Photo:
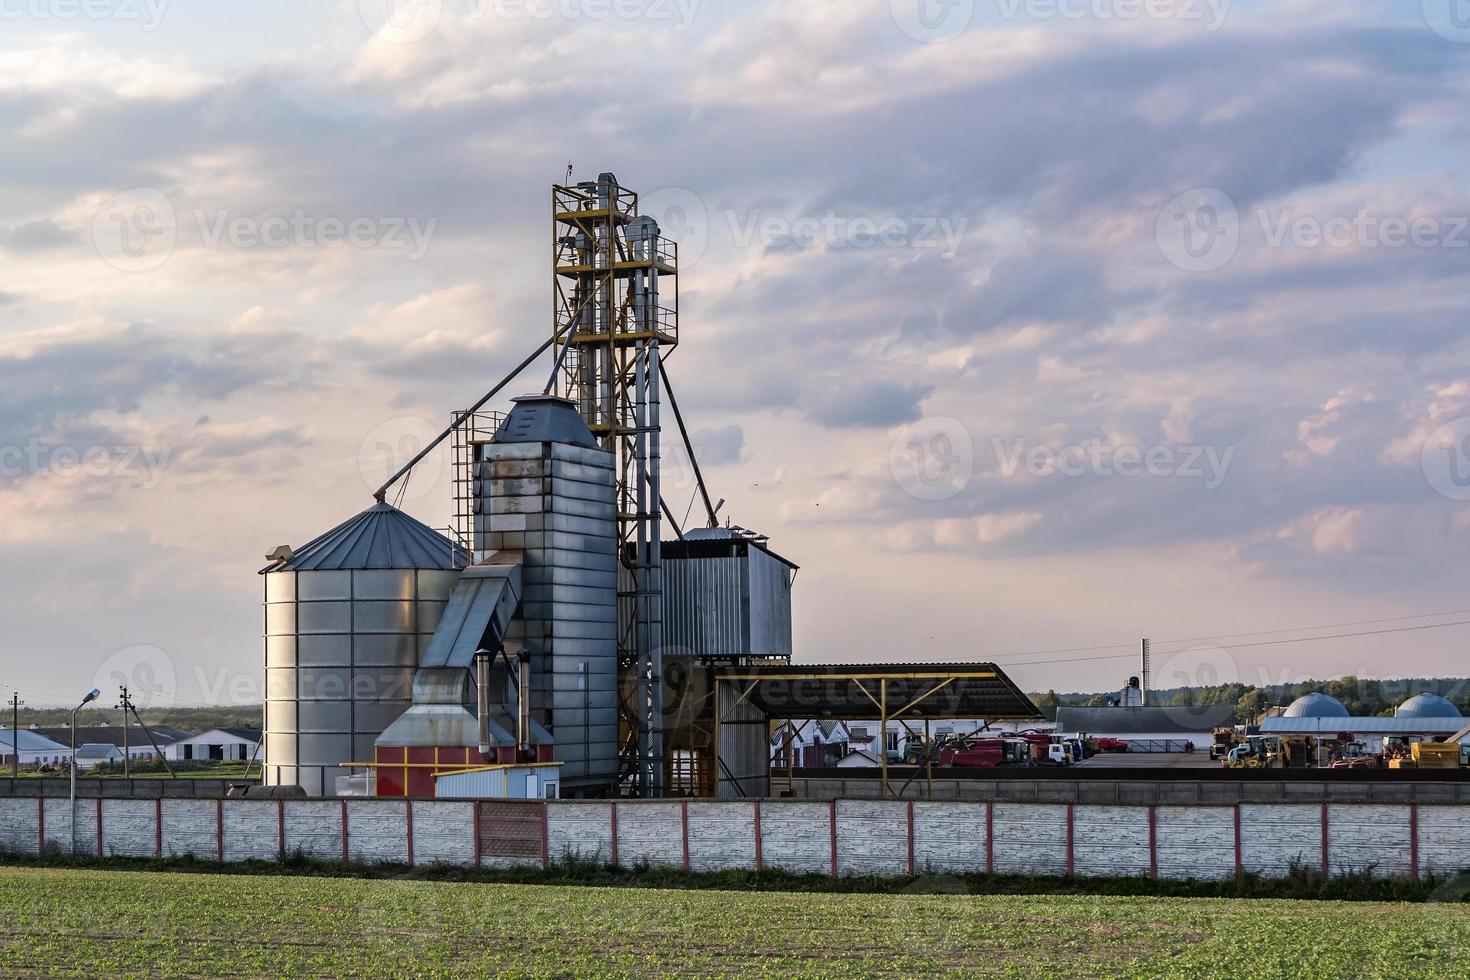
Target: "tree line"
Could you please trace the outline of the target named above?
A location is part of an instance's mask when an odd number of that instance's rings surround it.
[[[1288,705],[1299,697],[1312,693],[1328,694],[1343,703],[1350,715],[1357,717],[1391,716],[1402,703],[1412,696],[1426,692],[1440,695],[1455,704],[1470,722],[1470,678],[1413,678],[1381,679],[1361,678],[1351,675],[1329,680],[1315,680],[1273,685],[1250,685],[1236,682],[1212,686],[1184,687],[1150,691],[1151,703],[1168,706],[1204,706],[1222,704],[1233,704],[1237,723],[1257,722],[1271,707]],[[1050,690],[1032,695],[1032,699],[1049,720],[1055,720],[1058,707],[1065,706],[1104,707],[1117,698],[1117,692],[1063,693]]]

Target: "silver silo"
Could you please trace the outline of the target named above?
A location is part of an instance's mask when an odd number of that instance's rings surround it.
[[[373,760],[374,739],[409,706],[415,670],[469,555],[447,538],[390,505],[379,504],[297,549],[279,549],[262,573],[265,579],[265,785],[300,785],[311,795],[334,795],[341,763]]]
[[[552,731],[556,760],[562,763],[562,793],[606,791],[616,777],[618,748],[617,539],[614,457],[601,449],[571,400],[544,395],[519,398],[492,441],[479,447],[474,545],[477,555],[501,549],[524,552],[521,612],[512,623],[505,641],[508,651],[531,655],[531,709],[534,719]]]

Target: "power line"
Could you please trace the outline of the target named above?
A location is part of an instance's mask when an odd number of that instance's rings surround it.
[[[1384,629],[1307,637],[1295,637],[1247,643],[1233,644],[1231,649],[1310,642],[1323,640],[1340,639],[1443,628],[1455,626],[1470,625],[1470,619],[1444,623],[1424,624]],[[1094,657],[1031,661],[1016,663],[1006,660],[1009,666],[1018,667],[1064,663],[1073,663],[1130,658],[1135,654],[1130,653]],[[1237,635],[1262,635],[1261,633]],[[1262,631],[1266,633],[1279,631]]]
[[[1320,629],[1328,629],[1362,625],[1455,615],[1470,615],[1470,609],[1457,609],[1448,611],[1429,613],[1318,625],[1275,629],[1178,639],[1169,639],[1154,641],[1160,643],[1184,643],[1247,636],[1257,636],[1287,632],[1297,632]]]

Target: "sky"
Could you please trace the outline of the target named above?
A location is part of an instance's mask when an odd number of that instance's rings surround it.
[[[43,706],[127,679],[153,703],[246,703],[260,698],[263,557],[280,544],[299,545],[370,505],[375,485],[550,334],[550,184],[614,171],[681,247],[681,342],[667,362],[709,481],[730,516],[797,563],[796,654],[804,662],[996,660],[1030,691],[1121,688],[1141,637],[1154,639],[1156,685],[1464,673],[1470,604],[1460,563],[1470,552],[1470,181],[1470,5],[1462,0],[407,0],[0,0],[0,554],[0,691]],[[439,454],[414,474],[403,507],[434,527],[450,522],[450,465]],[[688,466],[673,458],[665,486],[676,513],[693,502]]]

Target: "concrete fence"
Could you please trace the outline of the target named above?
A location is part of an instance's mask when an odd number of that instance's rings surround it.
[[[647,864],[700,871],[776,869],[834,875],[901,875],[925,872],[1219,879],[1245,872],[1282,877],[1296,864],[1334,875],[1371,869],[1378,875],[1454,874],[1470,868],[1470,807],[1456,805],[1246,803],[1229,806],[1142,806],[939,801],[657,801],[524,803],[491,801],[88,799],[76,805],[75,840],[79,854],[154,858],[188,854],[209,861],[278,860],[297,853],[328,861],[502,867],[551,865],[570,856],[627,867]],[[13,853],[69,852],[73,845],[72,811],[68,799],[0,799],[0,850]]]

